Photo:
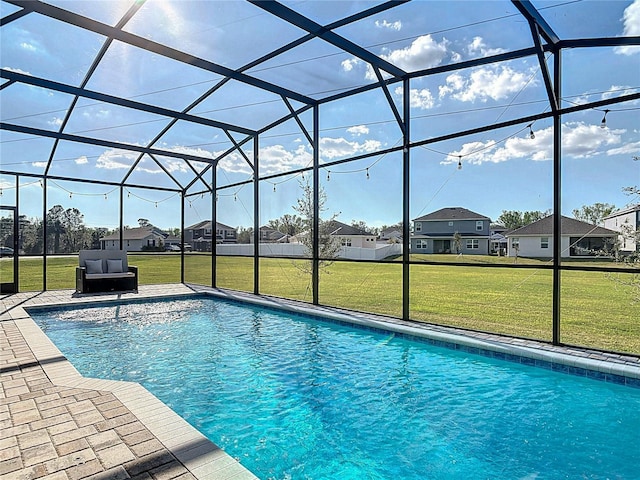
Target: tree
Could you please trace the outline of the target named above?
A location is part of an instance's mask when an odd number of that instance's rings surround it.
[[[148,219],[144,218],[139,218],[138,221],[139,227],[148,227],[152,226],[152,225]]]
[[[497,222],[510,230],[513,230],[532,223],[548,216],[552,213],[550,209],[544,212],[540,211],[528,211],[522,212],[513,210],[509,211],[503,210],[501,215],[498,217]]]
[[[61,253],[61,241],[60,243],[61,236],[64,232],[64,208],[60,205],[54,205],[47,213],[46,223],[47,225],[47,253]],[[53,250],[51,247],[51,236],[53,236]]]
[[[251,243],[252,238],[253,234],[253,228],[251,227],[245,228],[241,226],[240,225],[237,229],[237,242],[241,244],[247,244]]]
[[[309,179],[300,179],[299,184],[302,191],[302,196],[297,199],[297,204],[292,207],[301,217],[303,225],[303,233],[300,237],[300,240],[306,248],[308,257],[312,256],[313,249],[314,199],[314,191]],[[342,246],[332,234],[332,227],[338,214],[334,214],[327,220],[319,219],[318,237],[319,265],[320,269],[325,269],[332,264]],[[326,194],[321,187],[318,193],[318,212],[320,213],[327,209],[325,207],[326,201]],[[311,262],[303,262],[299,264],[295,263],[306,273],[311,273],[312,267]]]
[[[377,228],[370,228],[364,221],[360,221],[352,220],[351,225],[353,227],[363,231],[369,233],[377,235],[379,233]]]
[[[457,254],[460,255],[462,254],[462,238],[461,234],[457,231],[456,231],[453,236],[454,247],[456,251]]]
[[[613,213],[616,209],[615,205],[604,203],[596,203],[589,206],[587,205],[583,206],[579,209],[574,209],[572,213],[576,219],[595,225],[602,225],[604,221],[604,218]]]
[[[286,214],[281,217],[277,219],[270,220],[267,224],[268,227],[287,235],[292,236],[296,235],[304,230],[304,223],[303,219],[295,215]]]

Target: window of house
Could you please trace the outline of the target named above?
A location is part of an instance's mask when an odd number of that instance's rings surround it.
[[[454,222],[453,221],[449,221],[448,224],[448,226],[452,227],[454,224]]]
[[[482,231],[483,229],[483,221],[476,221],[476,230],[478,231]]]
[[[350,247],[352,244],[352,242],[350,238],[342,238],[341,241],[341,245],[344,246]]]
[[[206,228],[204,229],[204,233],[206,236],[210,236],[212,231],[211,228]]]
[[[549,238],[547,237],[542,237],[540,247],[543,249],[548,249],[549,247]]]
[[[429,241],[425,240],[418,239],[416,242],[416,249],[427,249],[428,247],[428,242]]]
[[[422,228],[422,224],[420,222],[416,222],[415,226],[415,230],[416,232],[420,232]]]
[[[519,238],[515,237],[516,238],[512,238],[511,243],[512,248],[519,248]]]
[[[466,244],[466,248],[469,249],[479,249],[479,240],[477,239],[467,239]]]

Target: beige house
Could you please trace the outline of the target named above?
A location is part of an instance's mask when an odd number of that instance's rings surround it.
[[[164,241],[168,234],[152,226],[147,227],[125,228],[123,232],[123,250],[131,252],[136,252],[143,251],[144,247],[151,248],[164,247]],[[100,239],[101,250],[120,250],[120,232],[117,231]]]

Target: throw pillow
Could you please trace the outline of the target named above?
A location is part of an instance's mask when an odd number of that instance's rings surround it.
[[[123,271],[122,260],[120,259],[108,259],[107,262],[107,272],[110,273],[122,273]]]
[[[98,259],[99,260],[86,260],[85,263],[87,274],[101,274],[103,273],[102,266],[102,260]]]

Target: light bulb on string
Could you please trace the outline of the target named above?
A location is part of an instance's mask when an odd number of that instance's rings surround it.
[[[234,193],[234,201],[237,201],[237,195],[238,194]]]
[[[158,202],[155,202],[155,208],[159,207],[158,206]]]
[[[327,181],[330,181],[330,170],[327,170]]]
[[[69,192],[69,197],[71,200],[72,196],[72,192]]]
[[[461,156],[459,156],[459,160],[458,162],[457,169],[460,170],[462,169]]]
[[[600,128],[606,128],[606,117],[610,110],[606,109],[604,111],[604,115],[601,121]]]
[[[370,178],[369,169],[367,166],[366,171],[366,179],[369,180]]]
[[[535,139],[535,135],[532,129],[532,124],[530,124],[529,127],[529,136],[531,140]]]
[[[273,187],[273,192],[276,192],[276,185],[274,182]]]
[[[107,200],[108,200],[108,195],[106,194],[104,194],[104,199]]]

